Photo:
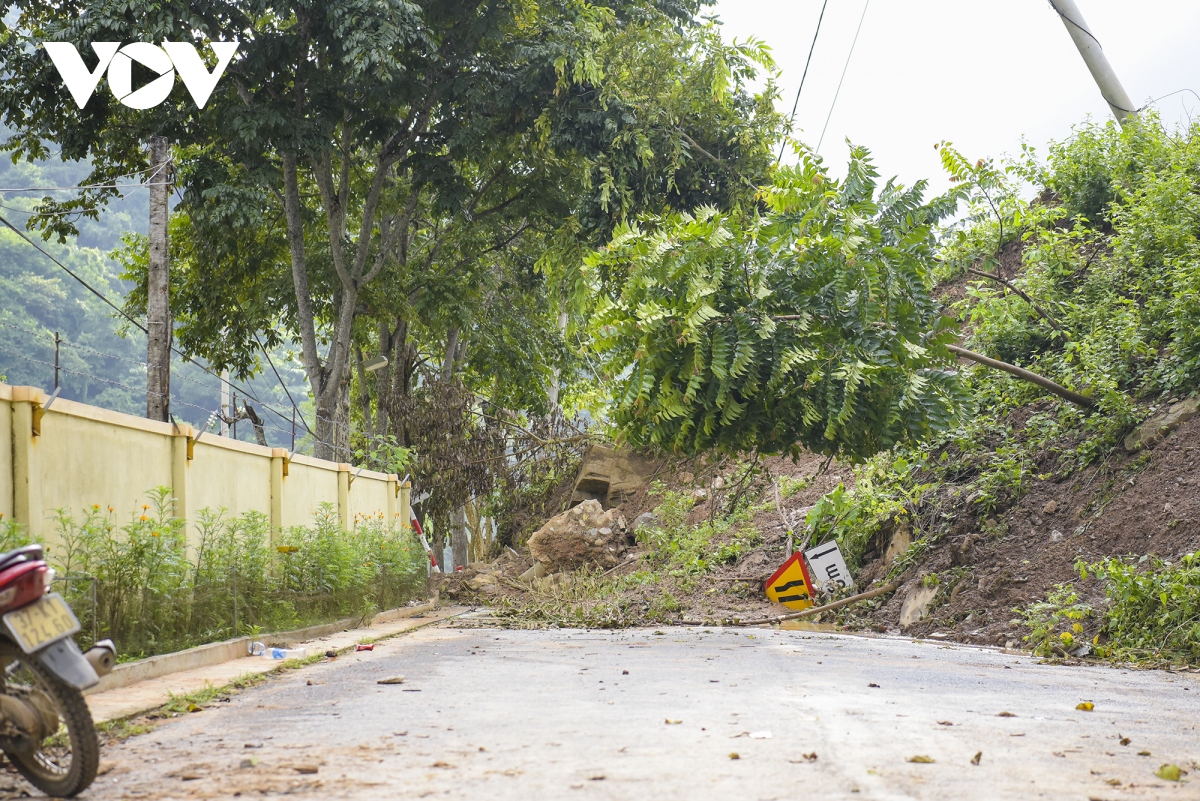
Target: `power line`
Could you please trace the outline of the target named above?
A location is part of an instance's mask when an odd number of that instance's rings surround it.
[[[870,0],[866,0],[846,62],[833,100],[818,143],[817,152],[819,152],[825,134],[837,101],[852,56],[869,6]]]
[[[116,312],[121,317],[131,323],[148,336],[147,328],[111,301],[102,293],[27,236],[4,217],[0,215],[0,224],[6,226],[22,239],[63,270]],[[252,392],[227,380],[228,385],[237,390],[263,407],[272,411],[282,419],[287,419],[285,415],[271,408],[266,402],[262,401]],[[191,363],[202,371],[219,380],[225,380],[194,359],[183,353],[172,345],[171,350],[187,363]]]
[[[814,35],[811,43],[801,81],[796,94],[790,118],[790,122],[794,122],[799,99],[807,74],[815,46],[818,37],[828,0],[824,0],[820,13]],[[781,143],[781,148],[777,160],[777,164],[780,163],[786,143]]]

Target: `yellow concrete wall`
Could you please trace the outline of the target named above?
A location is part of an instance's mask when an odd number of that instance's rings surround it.
[[[0,383],[0,513],[4,520],[10,520],[13,515],[13,461],[12,438],[12,399],[11,387]]]
[[[76,515],[80,509],[94,505],[111,506],[126,513],[117,519],[125,521],[129,512],[148,502],[146,492],[158,486],[171,486],[171,438],[162,430],[131,428],[93,416],[85,416],[89,407],[58,398],[42,419],[40,436],[32,438],[37,460],[43,508],[48,512],[61,508]],[[170,425],[159,424],[169,433]]]
[[[195,536],[193,524],[200,510],[225,508],[230,516],[254,510],[268,515],[274,528],[308,525],[319,503],[329,502],[347,525],[360,516],[407,521],[408,509],[402,509],[397,477],[229,439],[210,433],[200,434],[189,426],[174,426],[60,399],[44,410],[48,395],[37,388],[0,386],[0,515],[26,525],[36,538],[55,542],[54,510],[61,508],[77,517],[94,505],[111,508],[118,525],[141,513],[149,491],[158,486],[170,487],[176,502],[175,514],[189,521],[189,534]]]
[[[209,433],[193,444],[193,459],[187,462],[187,505],[189,513],[194,517],[196,511],[206,508],[215,510],[223,508],[234,514],[256,511],[269,516],[271,511],[270,478],[271,449],[222,437]]]
[[[289,501],[283,509],[282,527],[286,528],[310,523],[314,514],[321,503],[330,503],[336,511],[338,505],[337,464],[301,455],[295,455],[291,460],[289,467],[289,476],[285,479]]]

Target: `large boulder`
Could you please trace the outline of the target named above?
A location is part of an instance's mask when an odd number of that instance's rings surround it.
[[[1132,453],[1154,446],[1179,427],[1200,415],[1200,396],[1195,396],[1172,404],[1165,410],[1149,418],[1124,438],[1123,444],[1126,451]]]
[[[620,512],[614,509],[605,511],[598,500],[589,499],[554,517],[532,535],[528,542],[530,552],[542,567],[544,575],[573,570],[586,565],[615,566],[628,545],[626,520]]]
[[[649,480],[661,467],[659,459],[625,449],[616,449],[595,443],[589,450],[582,461],[576,481],[572,498],[572,505],[589,499],[596,500],[605,508],[617,506],[633,494]]]

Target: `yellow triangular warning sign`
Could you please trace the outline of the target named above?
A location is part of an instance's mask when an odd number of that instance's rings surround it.
[[[783,604],[791,609],[802,610],[812,606],[814,593],[802,553],[796,552],[763,584],[768,600]]]

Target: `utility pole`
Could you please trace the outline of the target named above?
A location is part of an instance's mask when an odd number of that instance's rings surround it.
[[[147,419],[169,422],[170,378],[170,359],[173,331],[169,300],[168,210],[170,170],[168,141],[164,136],[151,136],[150,140],[151,168],[149,184],[149,249],[147,295]]]
[[[1092,34],[1074,0],[1049,0],[1051,6],[1058,14],[1084,60],[1110,109],[1119,123],[1124,126],[1127,119],[1136,113],[1136,109],[1108,61],[1097,38]]]

